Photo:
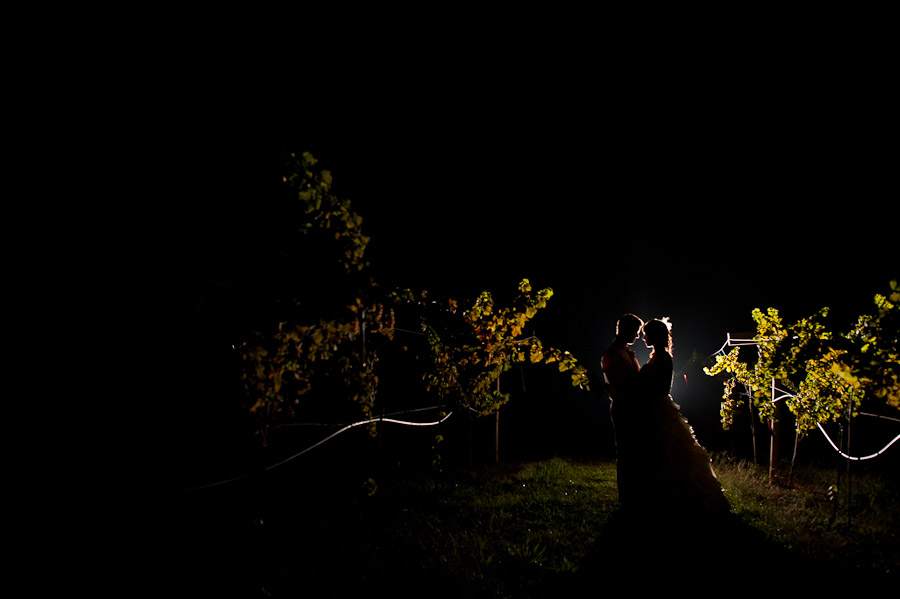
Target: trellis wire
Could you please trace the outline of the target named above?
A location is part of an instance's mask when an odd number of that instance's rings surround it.
[[[894,444],[900,440],[900,433],[880,450],[867,456],[860,457],[848,455],[838,448],[819,422],[817,422],[817,427],[834,450],[841,456],[850,461],[862,461],[878,457]],[[756,340],[748,339],[732,338],[730,333],[729,333],[723,346],[712,355],[724,355],[724,348],[731,346],[739,346],[758,345]],[[772,403],[794,396],[792,393],[776,387],[773,378],[772,391]],[[868,413],[861,413],[858,415],[873,417],[900,422],[900,419]],[[774,397],[776,392],[782,393],[778,397]]]
[[[268,466],[263,470],[268,471],[278,467],[316,448],[346,431],[359,426],[377,422],[384,422],[409,426],[415,426],[422,427],[439,425],[445,421],[454,413],[450,412],[438,421],[423,423],[411,422],[398,420],[382,416],[353,423],[343,427],[334,433],[305,449],[275,464]]]
[[[861,457],[851,456],[845,453],[838,448],[827,433],[822,427],[821,423],[817,423],[817,426],[833,449],[841,456],[848,460],[855,461],[863,461],[877,457],[883,453],[896,442],[900,440],[900,433],[884,447],[876,453]],[[871,414],[861,414],[859,415],[875,416]]]
[[[416,422],[400,420],[389,417],[409,413],[438,409],[443,406],[435,406],[427,408],[421,408],[402,411],[389,414],[348,424],[314,444],[274,464],[265,467],[262,471],[271,471],[309,452],[345,432],[354,428],[368,424],[379,422],[383,422],[407,426],[420,427],[437,426],[449,419],[453,412],[448,413],[437,421],[427,422]],[[219,486],[245,479],[247,475],[239,476],[203,485],[193,487],[179,491],[181,493]],[[325,426],[325,424],[317,423],[296,423],[281,426]]]

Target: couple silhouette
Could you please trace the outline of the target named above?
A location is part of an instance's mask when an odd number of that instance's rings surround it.
[[[608,385],[616,449],[617,478],[620,504],[623,511],[650,515],[727,513],[730,509],[706,451],[698,442],[693,430],[670,395],[673,381],[673,350],[671,324],[667,319],[654,319],[644,323],[638,316],[628,313],[618,319],[615,339],[602,357],[601,366]],[[641,367],[631,346],[641,334],[651,353],[648,362]]]

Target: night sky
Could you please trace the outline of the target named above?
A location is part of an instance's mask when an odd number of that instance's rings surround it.
[[[581,127],[575,118],[527,128],[510,115],[490,127],[458,116],[426,128],[412,118],[399,124],[388,117],[354,133],[312,134],[290,143],[290,151],[310,151],[333,176],[333,193],[351,201],[371,239],[366,255],[382,288],[407,287],[465,300],[489,289],[500,302],[512,295],[522,277],[556,292],[547,307],[533,321],[533,331],[545,344],[570,350],[592,371],[614,335],[617,317],[631,311],[645,319],[667,316],[673,321],[676,379],[693,355],[709,356],[722,346],[728,333],[752,331],[752,308],[777,307],[789,322],[829,305],[835,330],[848,330],[897,271],[895,227],[888,213],[897,200],[892,168],[880,142],[884,132],[863,119],[837,127],[823,128],[817,116],[791,113],[772,121],[766,114],[720,119],[615,120],[615,127],[599,118]],[[202,294],[229,295],[229,286],[240,280],[245,285],[268,258],[257,242],[265,232],[281,174],[280,151],[224,144],[217,150],[203,144],[180,149],[176,161],[162,164],[187,177],[174,194],[163,186],[162,234],[149,242],[150,265],[138,282],[141,293],[150,297],[147,331],[157,341],[148,358],[169,375],[151,380],[155,396],[172,397],[172,403],[151,403],[164,428],[176,422],[188,438],[220,403],[212,375],[197,371],[196,360],[215,363],[243,340],[231,337],[233,314],[206,314],[202,325],[194,321]],[[706,388],[708,415],[711,428],[718,430],[717,389]],[[672,392],[688,414],[694,398],[681,387]],[[170,408],[187,405],[196,417],[179,421]],[[640,341],[635,347],[642,363],[649,354]],[[185,350],[171,351],[173,341]]]
[[[71,268],[77,279],[87,262],[102,263],[103,293],[93,293],[81,280],[60,290],[60,297],[84,296],[91,307],[72,318],[84,338],[110,333],[95,352],[64,344],[64,350],[90,360],[91,368],[66,381],[56,394],[87,422],[82,428],[60,418],[70,434],[89,444],[89,458],[72,462],[71,485],[54,484],[54,493],[71,494],[88,475],[104,493],[97,511],[125,496],[149,501],[147,509],[127,511],[122,520],[157,513],[156,494],[248,472],[247,414],[235,399],[235,350],[243,340],[233,291],[250,292],[269,257],[260,243],[277,214],[282,150],[310,151],[333,176],[333,193],[351,202],[371,240],[366,256],[381,287],[410,287],[465,300],[489,289],[501,303],[524,277],[556,294],[533,322],[533,331],[545,344],[570,350],[592,370],[614,336],[616,319],[625,312],[673,319],[676,374],[695,353],[706,357],[722,347],[728,333],[752,330],[751,309],[773,306],[790,321],[830,305],[836,330],[848,330],[897,273],[896,98],[879,69],[864,73],[853,63],[832,78],[829,61],[816,88],[798,95],[809,81],[793,79],[807,65],[796,60],[774,81],[757,68],[752,76],[768,81],[764,88],[749,79],[749,65],[711,64],[686,81],[680,64],[658,65],[672,75],[663,81],[640,69],[628,75],[644,81],[639,90],[608,72],[616,54],[595,65],[561,68],[567,56],[543,59],[541,74],[528,59],[511,75],[497,57],[474,82],[460,66],[456,83],[435,75],[426,87],[411,73],[403,91],[382,80],[373,87],[346,74],[352,89],[329,115],[304,101],[318,94],[313,59],[304,62],[299,105],[289,107],[301,122],[283,127],[282,148],[272,149],[269,139],[248,141],[217,98],[184,107],[182,94],[171,95],[169,112],[148,111],[140,142],[112,144],[113,160],[91,160],[90,183],[78,187],[87,199],[71,200],[66,189],[55,192],[102,225],[102,242],[77,228],[77,245],[100,246],[95,255]],[[116,201],[100,209],[90,194],[98,180],[112,187]],[[605,404],[595,409],[581,424],[586,430],[606,420]],[[719,427],[715,389],[706,406],[710,430]],[[673,392],[695,425],[690,394]],[[580,416],[561,413],[562,427]],[[649,353],[636,343],[641,363]],[[560,438],[580,435],[561,428]]]
[[[588,358],[603,350],[613,335],[617,315],[630,310],[645,319],[669,315],[673,322],[677,358],[688,359],[695,350],[707,356],[722,346],[728,332],[752,331],[751,309],[777,307],[789,321],[828,306],[842,331],[871,308],[874,292],[884,289],[896,267],[893,232],[887,212],[892,194],[884,158],[842,138],[773,139],[763,130],[727,141],[724,130],[715,138],[621,147],[601,142],[565,145],[565,136],[517,137],[501,134],[439,142],[421,137],[382,145],[376,141],[308,148],[334,176],[334,192],[352,201],[372,239],[369,255],[378,279],[395,285],[426,288],[468,298],[485,288],[499,295],[512,290],[521,278],[529,278],[535,287],[551,287],[556,292],[547,311],[534,322],[538,332]]]

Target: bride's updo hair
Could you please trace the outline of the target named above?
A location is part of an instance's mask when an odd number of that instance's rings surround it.
[[[643,328],[646,341],[656,350],[663,350],[670,354],[673,352],[673,347],[671,331],[672,326],[667,317],[660,319],[654,319],[646,323]]]

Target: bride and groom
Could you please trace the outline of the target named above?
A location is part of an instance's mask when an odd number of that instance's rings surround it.
[[[692,429],[671,397],[673,373],[671,325],[667,319],[654,319],[645,323],[633,314],[625,314],[618,320],[615,340],[602,357],[601,364],[609,389],[617,455],[617,473],[620,503],[625,510],[641,509],[689,512],[727,512],[730,508],[712,468],[708,453],[698,442]],[[631,346],[642,333],[645,345],[652,350],[649,360],[641,367]]]

